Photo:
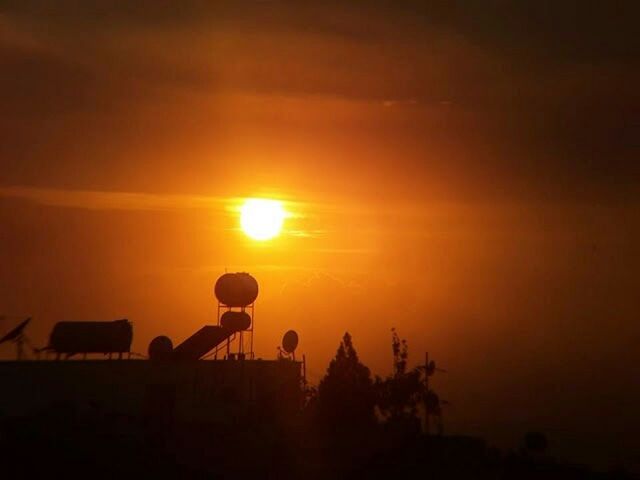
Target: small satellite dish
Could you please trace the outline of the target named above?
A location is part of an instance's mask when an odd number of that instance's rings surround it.
[[[298,334],[293,330],[288,330],[284,335],[282,341],[282,347],[284,351],[290,354],[294,352],[298,345],[299,339]]]
[[[26,339],[24,335],[24,330],[28,324],[32,319],[29,317],[23,321],[17,326],[4,335],[0,340],[0,344],[11,341],[16,344],[17,350],[17,358],[19,361],[22,357],[23,351],[23,344],[25,343]]]
[[[4,343],[8,341],[14,341],[18,339],[22,335],[24,330],[27,325],[31,320],[31,318],[27,318],[17,326],[11,330],[5,335],[0,339],[0,344]]]
[[[166,336],[158,336],[153,339],[150,343],[148,349],[148,355],[151,360],[166,360],[170,358],[173,351],[173,344],[170,338]]]

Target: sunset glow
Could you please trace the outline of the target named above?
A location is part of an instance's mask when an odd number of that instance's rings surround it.
[[[596,469],[584,480],[630,480],[621,470],[640,476],[640,280],[640,45],[637,22],[640,2],[512,1],[192,1],[0,0],[0,191],[0,443],[4,459],[49,477],[101,474],[106,465],[110,476],[180,477],[192,475],[317,479],[332,477],[388,478],[397,471],[459,479],[493,477],[582,479],[580,472],[550,472],[562,459]],[[287,412],[279,401],[286,387],[276,372],[300,364],[290,389],[296,404]],[[60,322],[79,323],[65,346],[51,340]],[[357,377],[322,382],[338,363]],[[300,344],[291,352],[282,343],[288,331],[295,331]],[[320,390],[344,399],[320,408]],[[60,421],[59,400],[80,411]],[[62,447],[48,448],[50,431],[65,438]],[[358,416],[349,411],[357,395],[366,401]],[[101,332],[90,322],[119,322]],[[357,355],[347,355],[346,333]],[[112,336],[123,343],[101,348]],[[23,333],[16,327],[31,317]],[[466,467],[480,469],[462,477]]]
[[[245,201],[240,210],[240,221],[243,232],[254,240],[262,241],[271,239],[278,235],[282,228],[286,214],[281,202],[276,200],[254,198],[250,198]]]

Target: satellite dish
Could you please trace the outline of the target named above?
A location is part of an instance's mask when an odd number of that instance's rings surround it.
[[[31,316],[23,321],[17,326],[6,334],[0,339],[0,344],[11,341],[16,344],[17,352],[17,358],[19,361],[22,357],[23,349],[23,345],[26,340],[24,336],[24,330],[28,324],[31,320]]]
[[[288,330],[284,335],[282,341],[282,347],[284,351],[292,355],[298,345],[299,339],[298,334],[293,330]]]
[[[150,343],[148,349],[148,355],[151,360],[166,360],[170,358],[173,351],[173,344],[170,338],[166,336],[158,336],[153,339]]]
[[[16,341],[22,335],[24,330],[27,325],[31,320],[31,318],[27,318],[17,326],[6,334],[0,339],[0,344],[4,343],[8,341]]]

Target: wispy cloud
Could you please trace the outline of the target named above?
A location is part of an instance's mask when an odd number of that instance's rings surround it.
[[[119,192],[36,188],[16,186],[17,187],[0,187],[0,197],[21,199],[48,206],[97,210],[145,210],[166,211],[187,209],[212,208],[224,210],[227,204],[236,200],[221,197],[193,195],[161,194],[156,194],[132,192]]]

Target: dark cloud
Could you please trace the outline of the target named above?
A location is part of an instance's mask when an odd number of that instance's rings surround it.
[[[138,110],[151,108],[166,118],[165,133],[176,108],[193,112],[194,117],[218,117],[218,106],[192,99],[231,92],[269,97],[317,96],[359,102],[377,102],[407,111],[405,120],[392,119],[378,128],[397,135],[397,141],[420,145],[422,137],[467,145],[467,154],[445,160],[457,164],[460,178],[478,162],[489,162],[491,173],[544,192],[556,180],[568,196],[587,189],[598,195],[629,190],[638,173],[635,160],[638,152],[640,98],[638,93],[640,45],[633,20],[634,1],[585,6],[582,2],[454,2],[446,1],[368,2],[360,7],[339,2],[142,2],[5,2],[0,18],[0,97],[4,106],[0,161],[42,162],[33,151],[33,139],[59,153],[59,162],[75,162],[61,145],[72,140],[53,134],[51,123],[65,122],[68,129],[78,128],[89,136],[109,137],[106,131],[86,132],[90,125],[113,132],[114,153],[127,148],[127,136],[118,125],[124,117],[148,123]],[[447,123],[434,126],[415,111],[446,107],[455,113]],[[425,156],[433,145],[427,144],[414,157]],[[3,183],[13,183],[10,169],[5,171]],[[259,120],[248,117],[245,121],[260,130]],[[352,125],[354,139],[363,127]],[[415,166],[421,163],[414,158],[405,160]]]

